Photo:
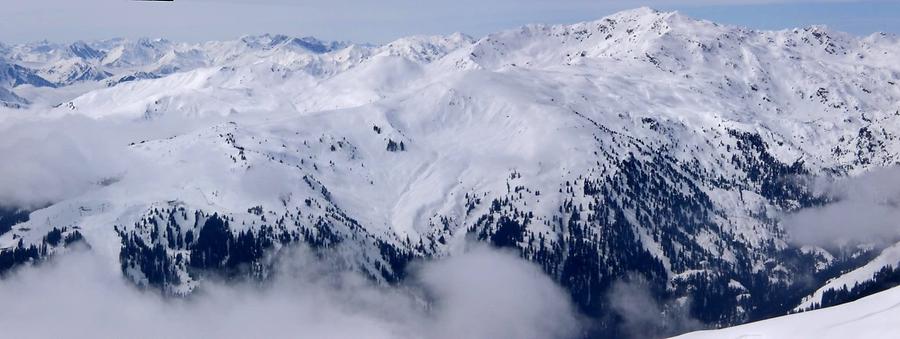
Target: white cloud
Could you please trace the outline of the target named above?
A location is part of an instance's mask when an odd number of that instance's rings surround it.
[[[406,285],[395,287],[377,286],[356,274],[338,271],[301,250],[283,264],[270,284],[240,284],[206,283],[198,293],[186,299],[165,299],[150,291],[140,291],[125,281],[115,265],[87,251],[69,253],[47,264],[25,268],[0,281],[0,298],[5,306],[0,309],[0,327],[4,336],[19,338],[65,337],[230,338],[464,338],[567,338],[578,334],[579,328],[575,313],[566,294],[534,266],[509,254],[478,248],[459,256],[422,264]]]
[[[9,205],[29,208],[47,204],[79,193],[107,178],[116,176],[123,168],[126,161],[124,149],[116,135],[105,130],[105,126],[87,118],[72,116],[60,120],[35,122],[11,123],[0,125],[0,167],[0,205]]]
[[[661,338],[704,328],[702,322],[692,318],[689,313],[690,305],[689,299],[678,299],[666,302],[657,300],[652,293],[649,283],[639,275],[632,274],[615,282],[609,290],[607,298],[610,310],[621,318],[618,331],[627,338]]]
[[[101,185],[106,181],[121,179],[129,169],[140,169],[147,166],[135,165],[141,160],[128,150],[129,143],[152,139],[165,138],[213,123],[212,119],[191,119],[175,116],[162,118],[151,121],[143,120],[109,119],[94,120],[80,115],[71,115],[55,118],[42,117],[39,111],[21,111],[19,115],[10,114],[5,120],[0,120],[0,190],[0,206],[11,206],[25,208],[35,208],[76,196]]]
[[[900,167],[878,170],[856,177],[832,181],[819,181],[816,186],[817,194],[827,196],[836,201],[819,207],[806,208],[786,216],[782,221],[792,241],[799,244],[830,246],[858,242],[878,243],[885,244],[900,238]]]

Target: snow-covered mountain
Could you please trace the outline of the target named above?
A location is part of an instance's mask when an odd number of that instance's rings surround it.
[[[900,64],[900,39],[883,33],[861,38],[819,27],[776,31],[755,31],[642,8],[574,25],[530,25],[474,39],[463,35],[406,38],[378,46],[271,35],[196,44],[154,40],[27,44],[1,47],[0,99],[7,103],[0,124],[8,125],[83,119],[107,127],[109,150],[80,160],[108,159],[109,166],[77,172],[79,184],[33,201],[8,203],[10,230],[0,234],[0,270],[66,252],[67,243],[84,242],[107,257],[134,283],[186,295],[202,285],[207,272],[263,278],[268,274],[266,255],[293,243],[305,243],[343,258],[347,265],[385,283],[401,280],[411,260],[454,255],[470,240],[516,250],[567,289],[583,313],[597,319],[596,334],[621,335],[607,296],[612,285],[633,273],[643,277],[660,303],[685,307],[690,315],[708,326],[733,325],[823,303],[824,289],[854,270],[878,271],[890,264],[888,244],[846,244],[834,249],[792,243],[780,219],[785,214],[830,203],[835,199],[812,188],[815,179],[853,177],[900,162]],[[893,270],[883,278],[853,277],[854,281],[897,281]]]

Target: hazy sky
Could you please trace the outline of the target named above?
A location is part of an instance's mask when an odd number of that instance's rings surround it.
[[[192,41],[235,38],[246,34],[279,33],[294,35],[310,35],[325,39],[380,43],[411,34],[442,34],[460,31],[475,36],[528,23],[568,23],[599,18],[617,11],[644,5],[663,10],[678,10],[693,17],[760,28],[777,29],[819,24],[825,24],[836,29],[862,35],[878,31],[900,33],[900,0],[657,0],[649,1],[627,0],[375,0],[177,0],[173,2],[138,2],[126,0],[4,0],[0,11],[0,41],[10,43],[42,40],[63,41],[101,39],[115,37],[164,37],[174,40]]]

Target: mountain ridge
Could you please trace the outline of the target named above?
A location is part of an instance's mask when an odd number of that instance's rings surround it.
[[[882,248],[858,243],[835,250],[794,244],[780,216],[832,203],[836,199],[813,189],[814,179],[858,176],[900,162],[899,70],[889,62],[900,48],[895,37],[856,38],[816,28],[769,32],[725,26],[643,8],[573,25],[529,25],[476,39],[461,35],[404,38],[381,46],[346,45],[307,40],[313,48],[281,48],[293,43],[288,36],[259,36],[261,49],[247,48],[244,40],[189,45],[151,39],[119,44],[87,54],[122,73],[54,89],[27,88],[31,108],[2,111],[12,129],[21,121],[79,121],[106,132],[112,148],[83,158],[108,160],[111,168],[84,172],[74,190],[31,205],[50,206],[28,211],[31,217],[0,236],[1,269],[64,253],[70,243],[85,242],[118,266],[131,282],[182,296],[202,286],[206,270],[255,279],[268,276],[263,256],[302,242],[323,252],[334,248],[348,265],[385,284],[402,280],[409,261],[455,255],[471,240],[517,251],[567,289],[581,311],[598,320],[598,335],[621,335],[607,295],[614,284],[635,272],[646,280],[658,301],[689,300],[686,312],[708,326],[725,326],[787,313],[843,271],[863,266]],[[53,52],[45,51],[19,60],[51,60]],[[70,89],[59,102],[34,100]]]

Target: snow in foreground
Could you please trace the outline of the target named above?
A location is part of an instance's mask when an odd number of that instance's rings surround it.
[[[785,316],[720,330],[700,331],[676,337],[682,339],[697,339],[714,338],[718,339],[741,338],[769,339],[784,338],[815,338],[819,339],[838,338],[896,338],[900,330],[900,286],[889,290],[869,296],[854,302],[819,310]]]

